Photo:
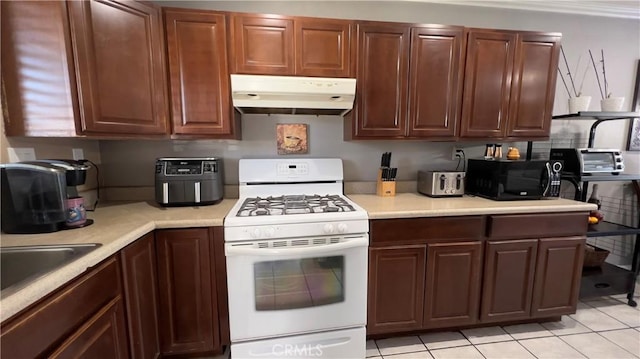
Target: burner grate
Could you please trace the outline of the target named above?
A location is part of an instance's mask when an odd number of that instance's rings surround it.
[[[236,216],[241,217],[255,216],[276,215],[301,214],[347,212],[355,211],[354,207],[349,204],[341,195],[286,195],[282,196],[276,196],[248,198],[242,204]]]

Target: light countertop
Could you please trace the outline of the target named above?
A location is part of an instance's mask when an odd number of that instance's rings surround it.
[[[115,203],[102,205],[94,212],[88,212],[88,218],[94,219],[95,223],[88,227],[43,234],[22,235],[2,234],[0,238],[0,246],[23,246],[30,245],[100,243],[100,247],[67,265],[48,273],[32,283],[1,299],[0,304],[0,323],[32,304],[141,237],[155,229],[222,226],[226,215],[237,199],[226,199],[216,205],[197,207],[179,207],[163,208],[153,202]],[[371,194],[353,194],[348,196],[367,211],[371,219],[498,214],[585,211],[596,209],[595,205],[565,199],[530,201],[493,201],[477,197],[431,198],[415,193],[400,193],[393,197],[381,197]]]
[[[179,207],[163,208],[151,202],[101,204],[95,212],[88,212],[88,218],[94,219],[95,223],[87,227],[42,234],[0,234],[0,246],[17,246],[97,243],[102,244],[98,248],[70,263],[41,277],[36,281],[1,299],[0,304],[0,323],[53,291],[146,234],[156,229],[221,226],[227,213],[235,203],[236,199],[226,199],[215,205],[196,207]]]
[[[394,197],[383,197],[370,194],[353,194],[347,196],[367,211],[370,219],[406,218],[448,216],[499,214],[540,213],[588,211],[597,209],[597,205],[565,199],[526,200],[518,201],[495,201],[473,196],[433,198],[417,193],[399,193]]]

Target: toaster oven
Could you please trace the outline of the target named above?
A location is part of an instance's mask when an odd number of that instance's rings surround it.
[[[157,158],[155,169],[155,198],[158,203],[164,206],[182,206],[215,204],[223,199],[223,186],[222,161],[217,158]]]
[[[618,174],[624,171],[624,163],[621,151],[614,149],[573,148],[551,148],[549,156],[550,160],[562,160],[564,163],[564,173],[568,173],[574,176],[597,174]]]

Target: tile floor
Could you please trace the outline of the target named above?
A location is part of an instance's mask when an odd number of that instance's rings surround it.
[[[562,317],[561,321],[507,326],[498,326],[457,331],[428,333],[416,336],[409,336],[367,341],[367,359],[394,359],[505,358],[511,359],[528,358],[557,358],[561,359],[578,358],[605,359],[640,358],[640,307],[632,308],[627,305],[625,295],[618,295],[580,302],[576,314]],[[635,298],[640,303],[640,296]]]

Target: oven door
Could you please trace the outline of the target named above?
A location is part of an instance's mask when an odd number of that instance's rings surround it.
[[[358,235],[284,239],[278,240],[225,243],[227,270],[231,342],[245,341],[270,337],[361,326],[366,325],[367,254],[368,234]]]

